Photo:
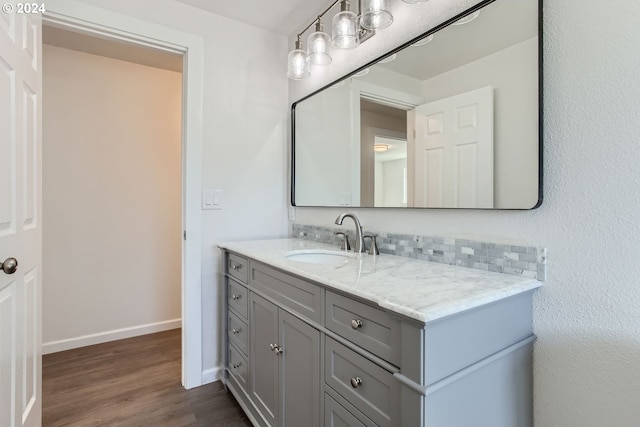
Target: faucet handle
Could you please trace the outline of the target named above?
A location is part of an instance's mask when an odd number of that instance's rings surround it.
[[[335,232],[334,234],[337,236],[342,236],[342,245],[341,249],[345,251],[350,251],[351,249],[350,243],[349,240],[348,235],[342,232]]]
[[[377,240],[376,242],[377,235],[373,234],[368,234],[363,237],[363,239],[371,239],[371,243],[368,252],[369,255],[379,255],[380,253],[377,244]]]

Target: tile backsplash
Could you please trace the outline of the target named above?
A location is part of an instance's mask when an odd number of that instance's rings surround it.
[[[388,232],[377,232],[378,249],[383,253],[470,268],[507,274],[532,278],[542,281],[546,280],[547,254],[546,248],[511,245],[460,239],[392,233]],[[291,231],[291,237],[331,244],[340,246],[342,240],[333,233],[338,231],[346,233],[353,245],[355,233],[347,228],[333,228],[293,223]]]

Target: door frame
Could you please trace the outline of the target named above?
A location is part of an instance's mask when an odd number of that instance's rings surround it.
[[[202,353],[202,315],[201,302],[202,276],[201,272],[202,256],[202,216],[200,210],[200,195],[202,183],[203,100],[204,50],[202,37],[70,0],[55,0],[47,4],[47,10],[43,15],[43,24],[104,38],[116,40],[183,55],[182,132],[182,228],[188,238],[182,240],[181,278],[182,314],[182,385],[188,389],[204,384]]]

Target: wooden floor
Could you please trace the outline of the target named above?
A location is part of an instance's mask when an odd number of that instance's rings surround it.
[[[197,427],[222,426],[236,427],[252,426],[231,394],[225,391],[220,381],[190,390],[184,390],[180,384],[181,330],[176,330],[159,333],[51,354],[43,356],[43,427],[73,426],[82,427],[107,426],[112,427]]]

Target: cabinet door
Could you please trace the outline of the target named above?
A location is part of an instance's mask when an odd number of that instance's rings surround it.
[[[279,315],[280,343],[283,353],[281,354],[282,360],[282,414],[281,418],[283,427],[319,427],[320,421],[320,332],[304,322],[281,309]]]
[[[250,292],[249,301],[250,306],[249,310],[251,327],[250,358],[251,367],[250,372],[251,378],[250,382],[251,398],[262,414],[272,426],[278,425],[279,405],[279,364],[280,358],[276,352],[272,350],[271,345],[278,345],[278,310],[275,305]]]

